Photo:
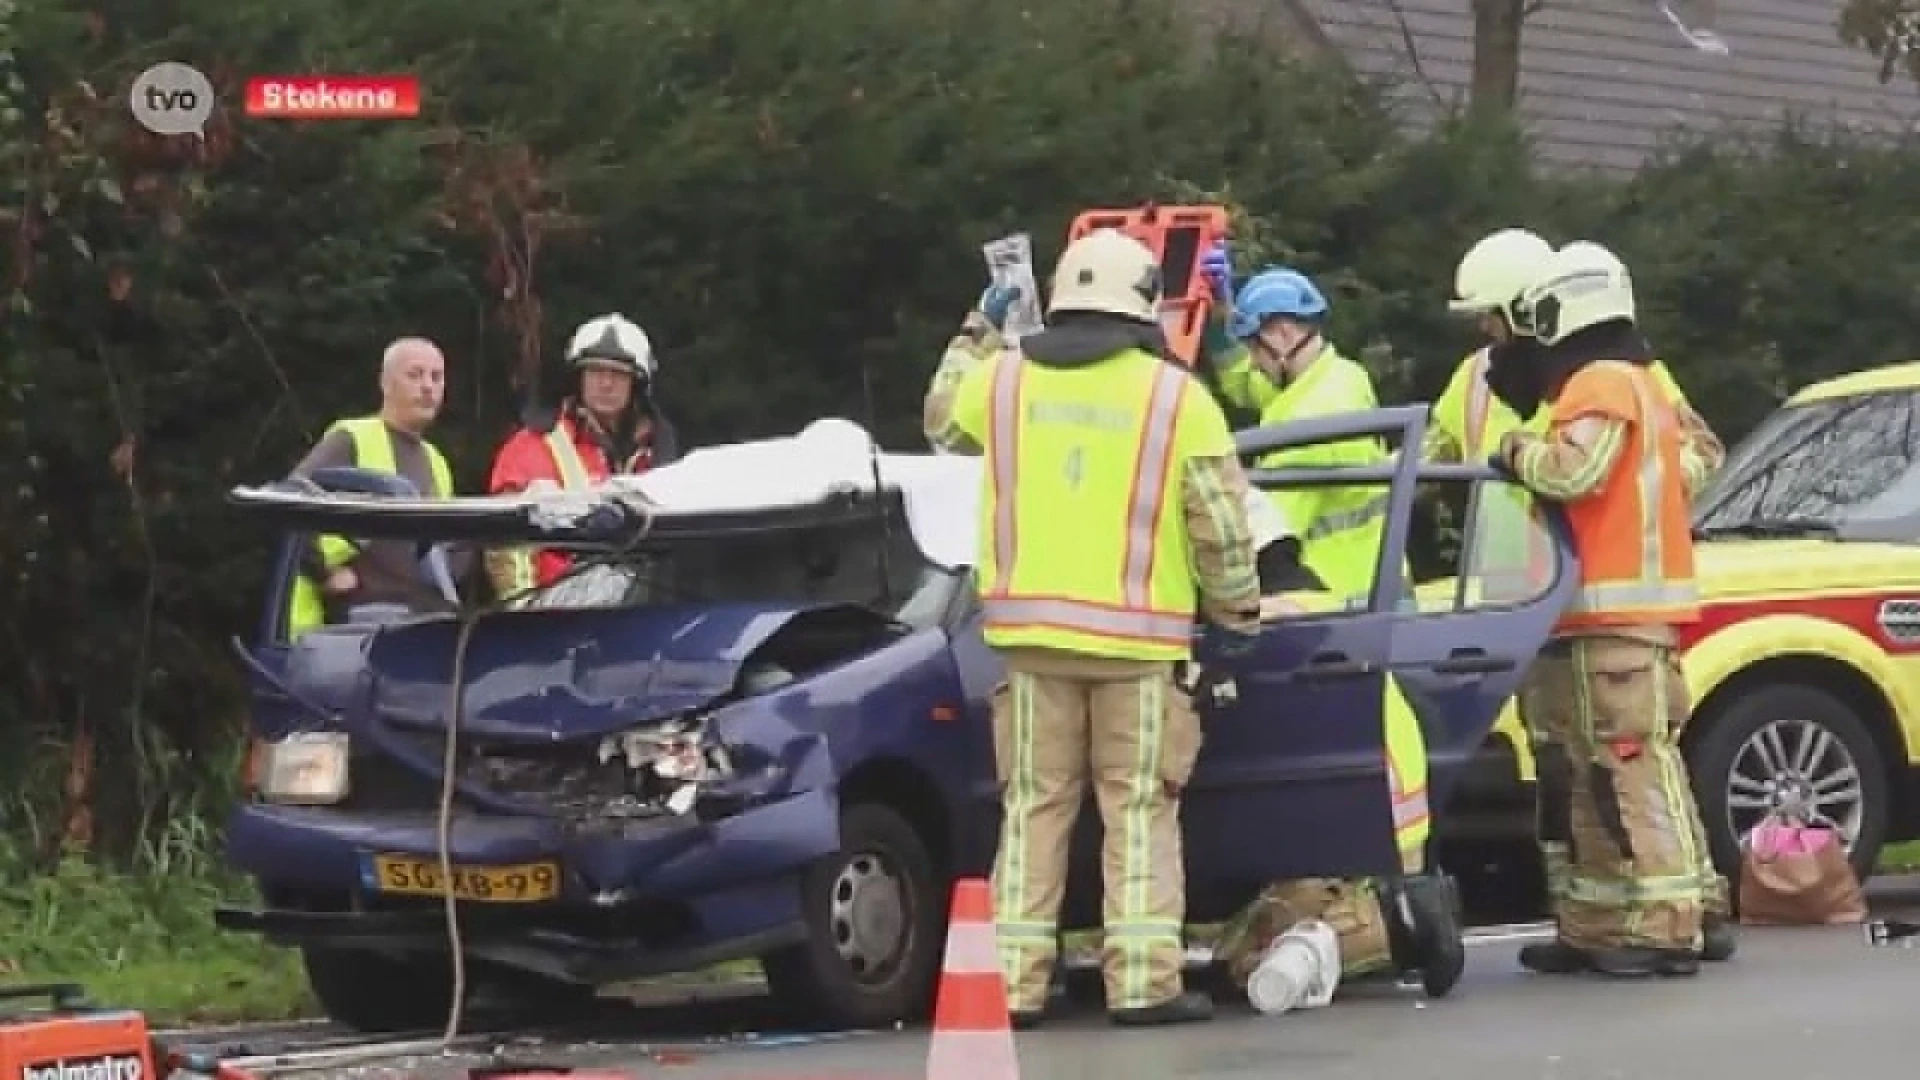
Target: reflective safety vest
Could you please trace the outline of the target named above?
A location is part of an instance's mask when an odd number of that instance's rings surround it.
[[[979,573],[987,642],[996,647],[1039,647],[1121,659],[1171,661],[1189,658],[1198,597],[1182,495],[1184,464],[1193,457],[1232,455],[1231,437],[1219,408],[1189,373],[1144,351],[1129,348],[1097,364],[1069,369],[1046,367],[1010,350],[969,378],[987,379],[982,442],[985,459]]]
[[[569,422],[557,420],[544,437],[544,442],[554,462],[556,476],[563,489],[577,489],[589,486],[593,479],[570,435]]]
[[[572,436],[571,418],[558,418],[541,439],[552,461],[555,478],[561,489],[574,490],[589,487],[598,479],[582,458]],[[539,549],[530,545],[508,550],[506,559],[512,581],[502,586],[507,593],[525,593],[544,583],[538,559]],[[549,560],[555,564],[545,572],[548,577],[563,571],[567,563],[561,560]]]
[[[1484,347],[1463,359],[1433,409],[1433,422],[1444,431],[1461,450],[1462,460],[1468,463],[1481,462],[1494,452],[1507,434],[1520,429],[1543,434],[1547,429],[1550,411],[1545,405],[1524,423],[1511,408],[1492,394],[1484,378],[1491,352]],[[1667,400],[1677,405],[1687,404],[1685,395],[1665,363],[1656,359],[1648,368]]]
[[[1475,546],[1473,564],[1464,568],[1475,603],[1490,603],[1523,600],[1549,584],[1552,555],[1549,534],[1534,521],[1532,497],[1521,486],[1510,484],[1483,484],[1470,528]],[[1463,463],[1484,463],[1507,434],[1519,430],[1543,433],[1549,421],[1549,410],[1542,408],[1523,424],[1511,408],[1492,395],[1485,378],[1491,351],[1484,347],[1463,360],[1434,409],[1433,421],[1458,446]]]
[[[1561,630],[1692,622],[1699,614],[1693,545],[1681,459],[1681,436],[1675,410],[1656,395],[1653,382],[1631,364],[1604,361],[1587,366],[1574,375],[1551,405],[1552,426],[1557,429],[1585,417],[1602,417],[1628,424],[1628,434],[1616,463],[1598,490],[1565,506],[1581,576],[1580,588],[1558,624]]]
[[[352,440],[355,467],[392,475],[398,472],[392,434],[378,415],[338,420],[328,428],[327,435],[344,429]],[[319,586],[306,573],[296,570],[290,591],[287,624],[288,641],[292,641],[325,621],[324,604]],[[357,552],[356,546],[344,536],[323,535],[314,539],[323,565],[329,572],[344,564]],[[436,489],[431,495],[448,497],[453,491],[451,472],[444,457],[435,446],[423,439],[422,444],[429,461]]]
[[[1465,569],[1470,583],[1483,602],[1526,598],[1549,584],[1552,557],[1549,535],[1534,519],[1532,497],[1517,485],[1485,485],[1471,527],[1477,543],[1474,565]],[[1552,410],[1544,405],[1524,421],[1507,404],[1493,395],[1485,379],[1491,351],[1484,347],[1463,359],[1434,407],[1432,421],[1458,446],[1463,463],[1485,462],[1510,432],[1546,433]],[[1687,404],[1685,395],[1665,363],[1657,360],[1648,368],[1666,399],[1678,406]]]
[[[1268,494],[1283,518],[1301,529],[1302,563],[1315,572],[1333,593],[1346,598],[1369,592],[1379,560],[1390,493],[1385,485],[1343,487],[1307,487],[1273,491]],[[1263,426],[1377,407],[1377,397],[1366,371],[1328,345],[1297,380],[1291,382],[1269,401],[1259,420]],[[1262,468],[1364,466],[1387,461],[1388,454],[1380,438],[1368,437],[1279,450],[1263,456],[1256,464]]]

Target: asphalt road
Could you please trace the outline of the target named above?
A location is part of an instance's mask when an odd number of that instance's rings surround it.
[[[1740,956],[1693,979],[1633,981],[1534,976],[1517,969],[1513,935],[1475,941],[1467,976],[1449,999],[1429,1003],[1417,992],[1387,985],[1355,986],[1326,1010],[1275,1017],[1258,1016],[1243,1004],[1225,1004],[1212,1024],[1154,1030],[1114,1030],[1095,1006],[1077,1008],[1044,1030],[1015,1035],[1023,1080],[1144,1080],[1175,1077],[1403,1080],[1682,1080],[1719,1074],[1750,1080],[1852,1080],[1912,1072],[1920,1041],[1914,1003],[1920,991],[1920,948],[1871,947],[1858,927],[1744,930]],[[507,1062],[613,1069],[634,1078],[840,1080],[921,1080],[930,1036],[925,1030],[819,1036],[668,1035],[704,1022],[685,1007],[652,1013],[634,1032],[645,1044],[520,1048],[508,1051]],[[484,1061],[465,1058],[413,1058],[321,1074],[331,1080],[453,1080]],[[1920,915],[1920,880],[1906,879],[1875,887],[1877,914]],[[739,1030],[754,1006],[745,1002],[708,1007],[710,1030]]]

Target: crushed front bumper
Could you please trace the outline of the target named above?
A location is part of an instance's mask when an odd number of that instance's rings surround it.
[[[461,902],[460,927],[473,955],[575,981],[601,982],[680,970],[762,952],[803,937],[799,899],[800,871],[839,848],[837,798],[831,789],[818,788],[760,804],[716,821],[675,814],[625,824],[618,834],[579,834],[554,818],[455,812],[451,833],[450,860],[461,868],[556,861],[561,869],[560,895],[551,901],[520,904]],[[258,910],[224,909],[216,920],[226,929],[260,932],[279,942],[395,949],[445,948],[444,904],[436,897],[391,897],[377,890],[372,857],[389,854],[438,860],[436,814],[420,811],[362,811],[255,804],[240,806],[228,824],[230,864],[256,878],[274,905]],[[327,898],[318,904],[282,898]]]

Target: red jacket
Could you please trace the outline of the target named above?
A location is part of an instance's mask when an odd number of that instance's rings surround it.
[[[586,483],[602,483],[614,475],[603,440],[578,421],[571,401],[563,407],[551,433],[523,426],[514,432],[498,450],[488,486],[490,495],[523,491],[539,479],[560,487],[568,487],[567,479],[549,441],[550,437],[562,439],[570,446]],[[565,572],[571,561],[565,554],[548,550],[532,551],[534,584],[543,587],[551,584]],[[623,474],[641,473],[652,467],[654,454],[651,447],[643,447],[618,470]]]

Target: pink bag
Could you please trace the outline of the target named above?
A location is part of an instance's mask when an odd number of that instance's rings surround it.
[[[1747,834],[1739,884],[1740,922],[1751,925],[1814,925],[1863,922],[1867,912],[1860,884],[1835,831],[1771,814]]]

